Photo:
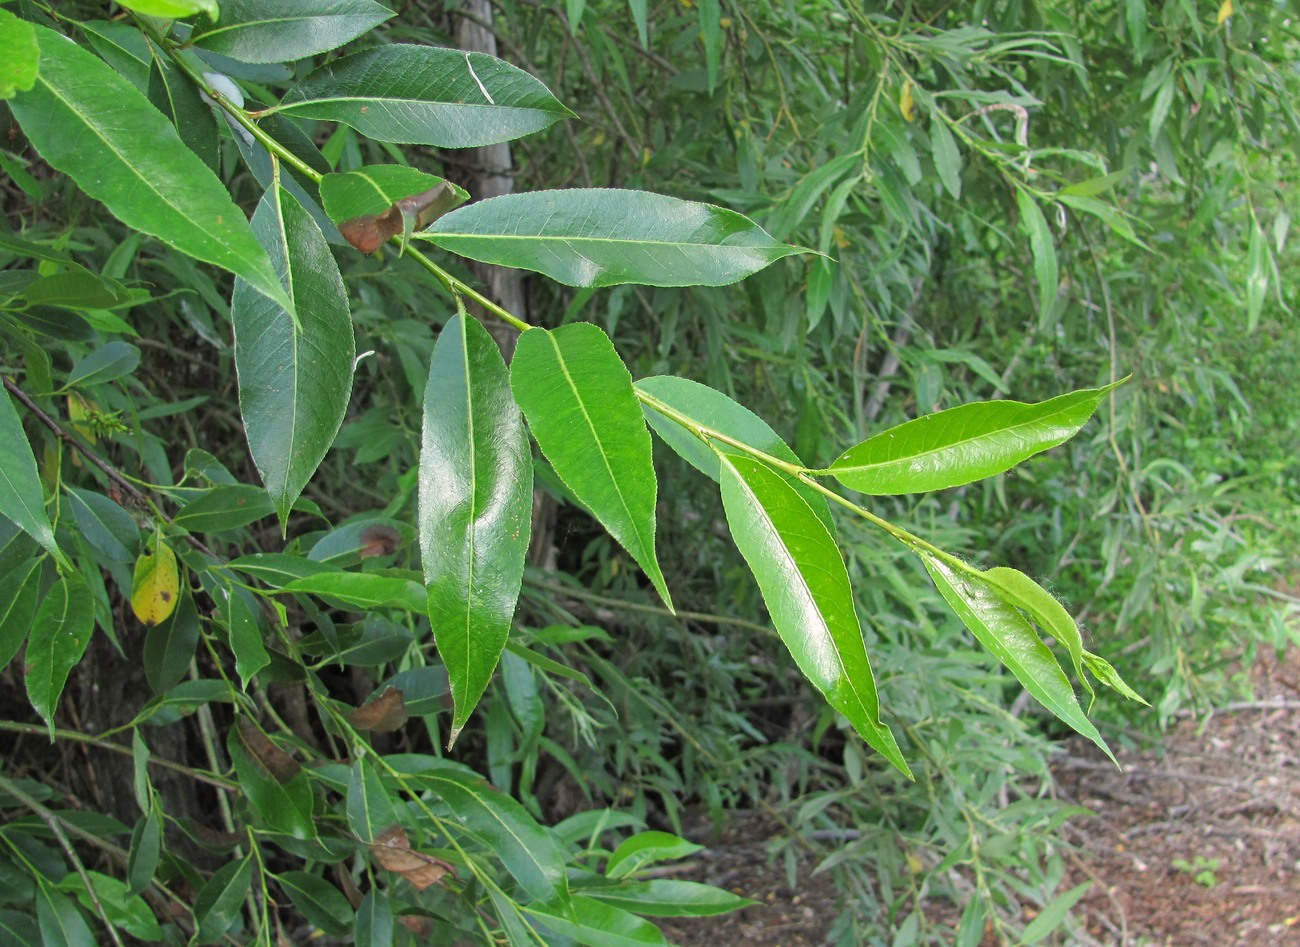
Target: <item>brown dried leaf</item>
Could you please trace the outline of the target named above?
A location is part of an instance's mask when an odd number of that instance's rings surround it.
[[[260,763],[277,782],[284,784],[297,775],[301,768],[300,764],[291,756],[276,745],[254,724],[246,718],[241,718],[238,731],[241,742],[249,754]]]
[[[380,834],[370,846],[376,861],[385,869],[399,873],[417,890],[423,890],[438,882],[445,875],[452,872],[452,866],[443,860],[412,850],[406,833],[400,825],[395,825]]]
[[[376,557],[390,555],[396,552],[401,543],[401,538],[396,530],[390,526],[383,524],[370,524],[362,529],[359,535],[361,546],[359,553],[361,558]]]
[[[409,718],[404,702],[404,692],[390,685],[380,694],[349,714],[347,719],[355,728],[375,732],[391,732],[400,728]]]
[[[359,908],[363,900],[363,895],[347,868],[342,864],[335,864],[335,872],[341,888],[354,910]]]
[[[385,241],[404,232],[407,221],[415,228],[426,226],[453,207],[457,201],[455,190],[445,181],[434,188],[399,200],[382,214],[361,216],[340,223],[337,227],[345,239],[360,251],[367,254],[375,252]]]
[[[396,919],[414,935],[417,942],[422,942],[433,934],[433,921],[428,917],[417,915],[399,915]]]

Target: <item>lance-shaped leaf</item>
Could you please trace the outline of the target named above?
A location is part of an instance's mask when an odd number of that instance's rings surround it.
[[[637,914],[660,917],[694,917],[718,915],[752,905],[757,902],[712,885],[689,881],[669,879],[655,879],[650,881],[627,883],[614,887],[596,887],[585,889],[582,894]]]
[[[468,199],[468,193],[458,186],[442,178],[401,165],[374,165],[343,173],[328,174],[321,180],[320,193],[325,211],[350,243],[364,253],[374,252],[385,240],[427,224]]]
[[[873,436],[842,454],[824,473],[834,475],[843,485],[868,495],[894,495],[925,492],[959,486],[1001,473],[1042,451],[1055,447],[1072,437],[1089,419],[1099,403],[1116,385],[1095,389],[1084,389],[1032,404],[1005,400],[971,403],[915,419]]]
[[[0,390],[0,453],[5,459],[0,465],[0,513],[39,542],[47,550],[68,570],[72,568],[70,562],[57,545],[49,519],[44,510],[44,496],[33,452],[19,418],[7,391]]]
[[[31,627],[38,604],[42,562],[39,558],[30,559],[13,569],[0,580],[0,670],[4,669],[23,644]]]
[[[723,393],[688,379],[671,376],[655,376],[637,381],[634,386],[642,399],[645,416],[652,430],[679,455],[716,482],[721,478],[718,455],[689,427],[672,415],[661,411],[665,407],[687,419],[779,459],[800,466],[802,462],[795,453],[761,418]],[[782,476],[809,504],[834,536],[835,529],[826,498],[807,484],[781,472]]]
[[[351,391],[355,344],[346,292],[335,259],[318,225],[307,211],[283,188],[273,186],[265,195],[253,218],[253,229],[265,246],[298,311],[298,326],[290,312],[237,280],[232,301],[236,368],[238,372],[240,405],[250,451],[283,524],[291,507],[327,452],[341,425]]]
[[[181,140],[172,124],[130,83],[101,60],[54,31],[35,26],[41,55],[39,76],[32,90],[17,94],[10,105],[36,150],[49,165],[71,177],[88,196],[100,201],[127,226],[155,236],[179,252],[230,270],[256,290],[287,308],[292,305],[265,252],[219,179]]]
[[[368,137],[382,141],[452,148],[476,147],[507,141],[547,128],[557,120],[573,116],[540,81],[509,63],[482,53],[443,48],[398,44],[389,44],[342,57],[314,72],[286,94],[277,110],[299,116],[347,124]]]
[[[929,553],[917,551],[939,591],[962,622],[981,644],[1010,670],[1032,696],[1068,725],[1091,740],[1115,762],[1114,758],[1097,730],[1081,709],[1071,686],[1055,657],[1014,603],[1006,600],[996,586],[979,574],[957,569]]]
[[[603,287],[629,283],[668,287],[730,285],[782,258],[805,250],[778,242],[754,222],[732,210],[647,192],[615,189],[573,189],[510,194],[470,204],[442,217],[433,227],[416,235],[456,254],[483,262],[537,271],[570,286]]]
[[[420,459],[418,526],[430,621],[441,658],[447,668],[454,706],[449,745],[454,742],[489,682],[507,640],[521,585],[531,525],[533,476],[531,451],[522,415],[511,394],[508,372],[496,342],[476,320],[457,315],[446,324],[435,347],[424,397],[424,418]]]
[[[231,729],[227,739],[227,746],[238,781],[250,807],[272,828],[301,839],[313,838],[317,835],[313,814],[314,798],[307,775],[295,761],[276,746],[254,725],[242,719],[239,727]]]
[[[881,723],[878,698],[846,567],[831,534],[804,499],[776,472],[748,456],[721,453],[721,493],[729,528],[737,545],[756,578],[775,627],[799,667],[835,709],[845,716],[865,741],[910,779],[911,773],[887,725]]]
[[[299,0],[221,0],[219,21],[215,11],[196,28],[191,38],[195,45],[247,63],[283,63],[305,58],[333,50],[364,34],[393,16],[393,12],[369,0],[315,0],[307,4]]]
[[[38,607],[28,639],[25,655],[27,695],[32,705],[46,722],[52,739],[54,735],[54,712],[70,671],[80,660],[90,640],[94,618],[94,601],[88,585],[78,573],[73,572],[59,578]]]
[[[349,826],[359,840],[370,843],[376,842],[384,833],[398,822],[397,814],[389,795],[373,765],[362,759],[358,759],[352,764],[346,795],[346,810]]]
[[[669,608],[672,602],[655,553],[655,510],[657,483],[653,469],[651,440],[627,370],[605,333],[590,323],[576,323],[551,331],[533,328],[519,337],[510,372],[512,390],[540,447],[564,483],[642,567]]]
[[[194,904],[194,917],[198,927],[192,942],[200,944],[216,943],[230,927],[241,912],[244,902],[255,883],[253,857],[251,853],[242,859],[226,863],[214,873],[198,894]]]
[[[315,594],[366,611],[379,608],[394,607],[422,613],[426,604],[424,591],[417,582],[398,576],[338,571],[325,571],[314,575],[307,575],[289,582],[282,589],[286,592]]]
[[[567,912],[554,905],[525,905],[524,910],[545,926],[578,943],[587,944],[599,944],[603,947],[646,947],[650,945],[669,945],[661,931],[650,922],[618,907],[583,895],[573,895]]]

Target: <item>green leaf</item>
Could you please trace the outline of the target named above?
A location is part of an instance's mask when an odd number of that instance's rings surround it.
[[[583,894],[633,913],[657,917],[699,917],[723,914],[759,903],[711,885],[688,881],[668,879],[655,879],[649,881],[628,883],[616,887],[583,889]]]
[[[279,553],[256,553],[234,559],[227,563],[227,568],[246,574],[263,582],[273,588],[281,588],[296,579],[340,571],[337,567],[305,558],[301,556]]]
[[[48,305],[77,310],[112,308],[129,301],[131,297],[124,287],[87,271],[74,269],[41,277],[27,286],[23,295],[31,306]]]
[[[639,41],[643,47],[648,47],[648,0],[627,0],[637,28]]]
[[[156,57],[151,60],[147,94],[150,101],[174,126],[183,143],[214,171],[218,171],[219,145],[218,119],[212,108],[204,101],[198,88],[188,77],[166,59]]]
[[[637,381],[633,386],[642,397],[643,411],[652,430],[680,456],[716,482],[720,479],[720,461],[706,440],[696,435],[689,426],[660,411],[663,406],[694,422],[783,461],[802,466],[802,461],[765,421],[721,392],[688,379],[672,376],[655,376]],[[804,499],[833,534],[835,529],[826,497],[794,477],[779,472]]]
[[[657,490],[650,437],[627,370],[605,333],[590,323],[574,323],[552,331],[534,328],[519,337],[510,372],[512,390],[540,447],[562,480],[641,566],[671,610],[671,599],[655,554],[655,507]]]
[[[322,203],[327,214],[337,224],[365,216],[382,214],[401,199],[447,185],[455,206],[469,199],[468,192],[443,178],[403,165],[371,165],[352,171],[328,174],[321,180],[320,188]]]
[[[958,570],[929,553],[918,550],[918,554],[939,591],[962,622],[983,646],[1009,669],[1033,697],[1065,723],[1092,741],[1118,765],[1098,731],[1081,709],[1069,682],[1055,658],[1034,629],[1015,606],[1002,598],[998,589],[981,575]]]
[[[446,250],[478,261],[540,272],[569,286],[604,287],[630,283],[667,287],[728,285],[740,280],[786,256],[807,251],[778,242],[747,217],[727,209],[641,191],[610,189],[571,189],[509,194],[470,204],[440,218],[431,228],[416,235]]]
[[[942,117],[933,115],[930,125],[930,132],[932,155],[938,175],[944,187],[954,200],[959,200],[961,195],[961,180],[960,173],[961,161],[955,140]]]
[[[149,907],[142,898],[128,890],[127,884],[117,879],[88,869],[84,876],[90,880],[91,888],[108,921],[137,939],[148,942],[157,942],[163,939],[163,932]],[[96,911],[92,895],[78,873],[70,872],[59,884],[60,889],[76,896],[83,908],[92,913]]]
[[[274,187],[266,193],[253,218],[253,230],[264,245],[297,310],[297,323],[291,313],[237,280],[231,305],[241,411],[252,457],[272,499],[283,528],[292,505],[321,462],[341,426],[351,392],[355,343],[347,296],[333,253],[312,216],[284,188]]]
[[[1062,925],[1074,905],[1084,897],[1093,886],[1093,882],[1089,881],[1063,892],[1046,905],[1023,930],[1019,943],[1025,945],[1031,945],[1039,943]]]
[[[219,533],[240,528],[263,518],[275,512],[272,501],[266,490],[246,483],[215,487],[186,504],[174,518],[173,524],[192,533]]]
[[[87,387],[118,379],[133,372],[139,364],[141,356],[140,350],[132,344],[121,341],[111,341],[78,361],[69,374],[67,382],[68,387]]]
[[[522,908],[556,933],[575,939],[578,943],[608,947],[642,947],[646,945],[668,945],[662,933],[651,923],[617,907],[589,897],[574,895],[571,900],[572,913],[565,917],[556,907],[527,904]]]
[[[963,485],[1004,472],[1034,455],[1063,443],[1075,434],[1091,416],[1101,399],[1121,382],[1098,389],[1084,389],[1032,404],[1006,400],[971,403],[917,418],[876,435],[844,452],[824,473],[832,475],[848,488],[870,495],[896,495],[925,492]]]
[[[72,900],[38,876],[37,881],[36,901],[37,917],[43,947],[95,947],[96,940],[85,919]]]
[[[156,804],[151,806],[147,813],[138,820],[133,830],[127,868],[129,885],[128,890],[130,894],[139,894],[151,884],[160,861],[163,840],[162,815]]]
[[[1048,327],[1053,320],[1059,281],[1059,267],[1052,234],[1047,220],[1034,197],[1025,189],[1017,187],[1016,195],[1021,227],[1026,233],[1029,239],[1035,275],[1039,288],[1039,316],[1038,323],[1040,330]]]
[[[0,466],[0,513],[36,540],[56,558],[65,571],[71,570],[71,563],[57,545],[51,524],[44,510],[44,497],[34,456],[21,422],[7,391],[0,391],[0,452],[6,459]]]
[[[547,128],[557,120],[573,116],[540,81],[509,63],[485,54],[438,47],[390,44],[343,57],[321,68],[289,90],[276,110],[303,117],[343,123],[374,140],[452,148],[470,148],[507,141]]]
[[[261,292],[287,308],[292,306],[269,260],[219,179],[180,139],[174,127],[148,101],[143,94],[101,60],[54,31],[38,26],[36,30],[41,54],[40,71],[36,86],[13,99],[11,107],[30,140],[47,164],[70,176],[87,195],[101,202],[128,227],[156,236],[175,250],[234,272]]]
[[[492,787],[485,779],[455,763],[429,758],[417,775],[419,782],[435,792],[455,815],[458,823],[485,841],[510,873],[529,894],[540,901],[553,902],[567,898],[566,854],[549,830],[539,825],[517,801]]]
[[[293,903],[308,921],[327,934],[340,935],[347,933],[353,928],[354,914],[348,900],[338,888],[318,876],[302,871],[286,871],[276,876],[278,882]]]
[[[219,22],[215,10],[209,12],[209,20],[199,24],[190,38],[195,45],[247,63],[276,63],[289,62],[331,51],[363,35],[396,14],[371,0],[314,0],[310,4],[297,0],[222,0]]]
[[[227,745],[239,784],[250,806],[271,828],[300,839],[315,838],[317,833],[313,816],[314,798],[307,774],[298,766],[277,775],[270,771],[258,752],[251,750],[245,741],[252,738],[262,747],[271,741],[251,724],[246,723],[229,731]]]
[[[0,671],[5,668],[26,639],[37,609],[41,576],[41,559],[35,558],[27,561],[0,578]]]
[[[232,925],[240,913],[245,899],[254,884],[254,869],[251,853],[240,860],[228,862],[218,869],[199,892],[194,905],[194,916],[198,926],[193,941],[202,944],[217,942]]]
[[[8,11],[0,9],[0,48],[5,49],[5,55],[0,64],[0,99],[10,99],[18,92],[32,89],[37,79],[40,55],[34,27]]]
[[[365,896],[357,910],[354,928],[354,947],[392,947],[394,940],[394,916],[391,904],[385,892],[373,887]]]
[[[146,678],[155,693],[164,693],[177,684],[187,673],[200,637],[199,617],[191,593],[183,587],[177,608],[168,619],[148,629],[144,644],[143,661]]]
[[[427,609],[439,654],[448,671],[454,710],[448,745],[452,745],[490,681],[507,640],[521,586],[531,526],[533,476],[531,450],[522,415],[511,394],[508,372],[496,342],[477,321],[457,314],[443,328],[433,353],[424,399],[424,422],[419,467],[419,536],[427,593]]]
[[[1246,289],[1247,287],[1247,330],[1253,332],[1257,326],[1269,285],[1269,273],[1272,266],[1272,260],[1265,237],[1258,223],[1252,220],[1248,244]]]
[[[218,14],[218,0],[127,0],[119,5],[144,15],[165,18],[182,18],[198,13],[205,13],[214,17]]]
[[[388,793],[373,766],[364,759],[357,759],[352,765],[346,795],[346,812],[349,826],[358,839],[371,844],[387,829],[398,823],[398,817]]]
[[[1083,641],[1076,622],[1062,604],[1030,577],[1017,570],[1005,567],[996,567],[983,571],[984,577],[1004,601],[1022,610],[1047,634],[1066,647],[1071,657],[1075,672],[1080,682],[1091,696],[1093,690],[1083,670]]]
[[[1148,702],[1143,698],[1126,683],[1112,665],[1103,658],[1086,650],[1083,655],[1084,664],[1093,675],[1103,684],[1115,690],[1128,699],[1138,702],[1146,706],[1150,706]]]
[[[842,713],[865,740],[910,779],[911,773],[887,725],[881,722],[877,693],[853,599],[848,574],[832,535],[801,496],[777,472],[746,456],[721,453],[722,499],[731,534],[756,579],[777,631],[799,667],[834,709]]]
[[[415,581],[399,577],[368,573],[329,571],[289,581],[280,591],[311,594],[335,600],[363,611],[388,607],[405,609],[417,613],[423,613],[427,607],[425,589]]]
[[[258,672],[270,664],[271,659],[265,648],[261,626],[254,610],[238,589],[227,588],[226,616],[230,645],[236,659],[236,671],[245,690]]]
[[[25,668],[26,690],[32,706],[46,722],[53,741],[55,710],[70,671],[80,660],[89,642],[93,630],[94,604],[88,584],[77,572],[60,577],[40,603],[33,621],[25,653]]]
[[[660,861],[681,859],[702,850],[701,846],[669,833],[660,831],[644,831],[623,840],[611,855],[606,866],[605,875],[612,879],[624,878]]]
[[[402,692],[408,716],[417,717],[435,713],[448,709],[449,682],[446,670],[440,666],[428,666],[408,669],[395,674],[375,690],[380,693],[388,687],[394,687]]]
[[[133,516],[107,496],[92,491],[69,487],[67,491],[74,520],[78,528],[89,543],[110,562],[126,564],[134,561],[140,546],[139,530]]]

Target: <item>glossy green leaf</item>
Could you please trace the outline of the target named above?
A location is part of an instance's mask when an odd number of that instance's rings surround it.
[[[459,764],[430,758],[417,775],[419,782],[436,793],[454,814],[458,823],[485,841],[510,873],[529,894],[540,901],[553,902],[567,897],[566,854],[549,831],[537,823],[517,801],[492,787],[486,780]]]
[[[118,379],[133,372],[139,364],[141,356],[140,350],[132,344],[121,341],[111,341],[78,361],[69,374],[67,382],[68,387],[86,387]]]
[[[58,701],[71,670],[80,660],[89,642],[93,630],[94,604],[88,584],[78,573],[72,572],[59,578],[40,602],[33,620],[25,653],[25,679],[27,695],[33,707],[46,722],[52,739],[54,734],[54,716]]]
[[[939,591],[962,622],[981,644],[1010,670],[1032,696],[1064,722],[1093,742],[1114,761],[1114,757],[1097,730],[1081,709],[1069,682],[1054,656],[1015,605],[1004,600],[997,588],[981,576],[958,570],[929,553],[917,552]]]
[[[218,869],[199,892],[194,905],[194,916],[198,926],[193,942],[204,944],[217,942],[232,925],[240,913],[245,900],[254,883],[254,868],[251,853],[241,859],[228,862]]]
[[[175,129],[132,84],[119,76],[107,64],[54,31],[39,26],[35,28],[41,53],[40,73],[34,89],[18,94],[10,105],[36,150],[49,165],[71,177],[86,194],[102,203],[128,227],[153,235],[179,252],[230,270],[261,292],[286,307],[292,306],[269,261],[240,211],[216,176],[180,139]]]
[[[509,634],[521,585],[531,528],[533,478],[531,448],[520,410],[511,394],[509,376],[497,343],[478,321],[457,314],[443,328],[433,353],[424,399],[424,422],[419,467],[418,529],[427,593],[427,608],[439,654],[448,671],[454,706],[449,745],[455,740],[491,679]]]
[[[34,456],[21,422],[7,391],[0,391],[0,452],[6,459],[0,466],[0,513],[36,540],[62,564],[65,570],[71,569],[71,563],[57,545],[49,519],[44,510],[44,496]]]
[[[67,487],[71,511],[78,529],[94,549],[103,555],[107,561],[117,563],[130,563],[135,560],[140,548],[139,529],[133,516],[107,496],[93,491]]]
[[[40,559],[32,559],[5,574],[0,580],[0,671],[5,668],[26,639],[36,613],[41,579]]]
[[[382,214],[399,200],[434,189],[446,184],[449,190],[449,200],[454,199],[442,212],[470,199],[468,192],[443,178],[403,165],[370,165],[351,171],[325,175],[320,184],[321,199],[326,212],[336,224],[368,215]]]
[[[130,301],[132,297],[123,286],[85,270],[73,269],[41,277],[29,284],[23,294],[29,305],[36,306],[46,305],[78,310],[112,308]]]
[[[261,625],[253,608],[237,588],[226,589],[227,598],[225,612],[231,649],[236,659],[236,670],[245,691],[256,674],[270,663],[271,659],[265,647]]]
[[[368,573],[329,571],[293,580],[284,585],[282,591],[319,595],[365,611],[377,608],[394,607],[422,614],[426,607],[425,589],[416,581],[399,577]]]
[[[267,192],[253,217],[253,230],[264,245],[298,312],[297,324],[291,313],[237,280],[231,306],[241,411],[250,450],[283,526],[293,504],[327,452],[341,426],[351,392],[355,343],[347,296],[334,256],[314,219],[284,188],[274,187]]]
[[[113,877],[88,869],[84,875],[91,882],[88,890],[80,874],[71,871],[59,884],[60,889],[75,896],[87,912],[96,913],[96,908],[92,893],[110,924],[145,942],[157,942],[163,940],[163,932],[149,907],[142,898],[128,890],[127,884]]]
[[[389,44],[343,57],[319,69],[288,91],[278,109],[293,115],[347,124],[369,138],[384,141],[452,148],[469,148],[507,141],[547,128],[556,121],[572,115],[539,80],[510,64],[486,54],[439,47]]]
[[[1034,197],[1026,190],[1018,187],[1016,193],[1021,226],[1029,238],[1035,276],[1039,289],[1039,329],[1045,329],[1052,323],[1056,303],[1059,277],[1059,266],[1052,234],[1047,220]]]
[[[119,5],[144,15],[165,18],[182,18],[198,13],[205,13],[211,16],[216,16],[218,12],[218,0],[126,0]],[[225,8],[226,3],[220,5]]]
[[[1101,683],[1115,690],[1128,699],[1149,707],[1149,703],[1127,684],[1112,665],[1103,658],[1091,652],[1084,651],[1083,656],[1084,665]]]
[[[394,942],[394,915],[391,904],[385,891],[373,887],[364,897],[356,912],[354,931],[354,947],[391,947]]]
[[[161,812],[155,804],[138,821],[132,832],[131,843],[127,867],[128,891],[133,894],[138,894],[143,891],[151,884],[160,861],[163,841],[163,822]]]
[[[250,807],[273,829],[300,839],[314,838],[317,834],[313,816],[314,796],[307,775],[301,768],[294,768],[291,775],[283,773],[277,775],[288,777],[282,779],[270,771],[262,758],[246,742],[248,733],[262,745],[261,741],[268,739],[250,724],[232,728],[227,737],[227,745],[239,785]]]
[[[833,475],[848,488],[870,495],[896,495],[925,492],[958,486],[1002,473],[1034,455],[1063,443],[1075,434],[1091,416],[1102,399],[1115,385],[1076,391],[1043,402],[1030,404],[1006,400],[971,403],[915,419],[876,435],[846,451],[824,473]]]
[[[668,945],[661,931],[650,922],[603,901],[580,895],[574,895],[571,900],[572,913],[562,915],[557,907],[525,905],[524,910],[553,931],[580,943],[605,947],[643,947],[647,945]]]
[[[569,286],[604,287],[628,283],[670,287],[701,285],[718,286],[734,283],[789,255],[806,251],[778,242],[747,217],[727,209],[642,191],[611,189],[572,189],[509,194],[473,203],[444,216],[416,237],[430,241],[448,251],[483,262],[540,272]]]
[[[331,51],[365,34],[394,15],[392,11],[370,0],[314,0],[310,4],[298,0],[221,0],[219,21],[214,13],[196,28],[191,38],[195,45],[250,64],[290,62]]]
[[[688,881],[669,879],[655,879],[649,881],[629,883],[609,888],[589,888],[583,890],[583,894],[633,913],[656,917],[698,917],[718,915],[758,903],[712,885]]]
[[[278,883],[305,918],[323,932],[332,935],[342,935],[352,930],[354,919],[352,908],[344,894],[334,885],[320,877],[303,871],[285,871],[276,876]]]
[[[175,128],[183,143],[214,171],[218,171],[219,145],[218,119],[213,109],[203,99],[196,84],[168,60],[154,57],[150,63],[150,72],[147,93],[149,100]]]
[[[84,917],[70,898],[41,878],[37,880],[36,895],[37,919],[43,947],[95,947],[96,939]]]
[[[761,418],[726,395],[700,383],[674,376],[655,376],[637,381],[633,386],[642,397],[643,411],[652,430],[679,455],[716,482],[721,478],[718,456],[690,427],[661,412],[655,403],[710,429],[781,460],[801,466],[802,462],[792,449]],[[804,499],[833,534],[835,529],[826,497],[808,485],[782,472],[782,476]]]
[[[294,555],[279,553],[256,553],[234,559],[227,563],[227,567],[261,581],[272,588],[280,588],[297,579],[327,573],[340,572],[337,567]]]
[[[671,599],[655,554],[655,510],[657,483],[654,472],[650,437],[627,370],[605,333],[590,323],[574,323],[552,331],[533,329],[520,335],[510,372],[512,390],[542,451],[566,485],[640,565],[671,609]]]
[[[0,62],[0,99],[11,99],[16,92],[31,90],[35,84],[39,67],[39,48],[33,26],[7,10],[0,10],[0,48],[5,49],[5,55]]]
[[[881,722],[877,693],[845,566],[833,537],[801,496],[777,473],[747,456],[722,454],[722,498],[731,535],[756,578],[775,628],[801,670],[834,708],[845,716],[862,738],[905,775],[912,775],[887,725]]]
[[[199,616],[192,596],[186,588],[182,588],[181,597],[176,609],[168,619],[148,629],[144,644],[143,661],[146,678],[155,693],[164,693],[177,684],[187,673],[200,637]]]
[[[622,841],[611,855],[606,866],[605,875],[613,880],[634,874],[644,868],[662,861],[682,859],[701,850],[702,846],[688,841],[670,833],[659,831],[644,831]]]
[[[174,518],[174,524],[192,533],[217,533],[238,529],[272,514],[275,510],[268,492],[263,488],[245,484],[235,484],[215,487],[186,504]]]
[[[387,829],[398,823],[398,817],[392,801],[373,765],[364,759],[357,759],[351,766],[346,794],[346,812],[349,826],[358,839],[371,844]]]
[[[1000,598],[1024,612],[1040,629],[1066,648],[1070,655],[1077,678],[1091,696],[1093,690],[1084,673],[1083,657],[1084,651],[1082,637],[1074,619],[1061,603],[1030,577],[1017,570],[1005,567],[996,567],[983,571],[983,576],[997,591]]]

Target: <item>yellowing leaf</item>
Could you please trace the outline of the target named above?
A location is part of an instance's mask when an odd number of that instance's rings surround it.
[[[913,94],[911,80],[905,82],[900,92],[899,101],[899,107],[903,117],[908,122],[914,121],[915,115],[915,102]]]
[[[135,566],[130,603],[133,611],[138,619],[147,626],[154,626],[170,617],[176,606],[179,595],[179,572],[175,554],[156,534],[150,542],[150,549],[139,557]]]
[[[1216,20],[1217,24],[1221,25],[1235,13],[1232,0],[1223,0],[1218,12]]]
[[[70,393],[67,398],[68,417],[74,429],[78,431],[93,446],[97,441],[94,428],[89,421],[92,415],[98,413],[100,409],[95,402],[74,391]]]

